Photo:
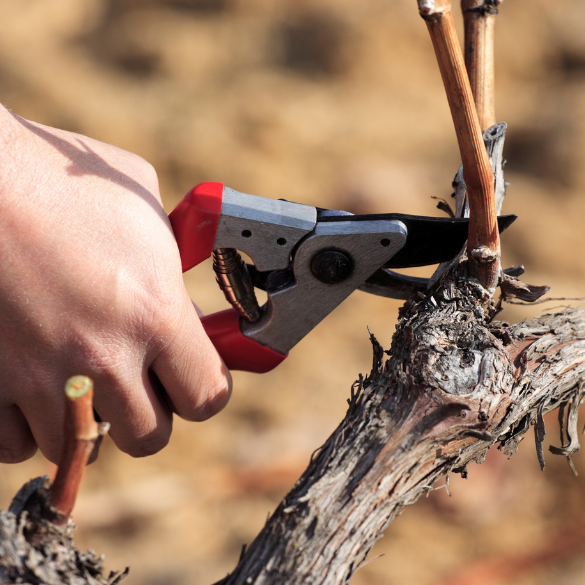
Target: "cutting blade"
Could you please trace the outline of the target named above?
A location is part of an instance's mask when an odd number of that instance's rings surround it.
[[[345,221],[399,220],[406,226],[408,235],[405,246],[395,255],[384,264],[384,268],[402,268],[422,266],[436,264],[450,260],[458,254],[467,239],[469,219],[428,217],[393,213],[388,214],[346,215],[319,216],[318,222]],[[498,227],[500,234],[517,219],[516,215],[498,216]]]

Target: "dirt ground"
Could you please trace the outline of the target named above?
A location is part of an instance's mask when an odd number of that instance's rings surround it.
[[[242,192],[359,212],[400,212],[440,215],[431,196],[449,198],[451,181],[459,163],[455,136],[427,31],[413,0],[4,0],[0,1],[0,101],[26,118],[86,134],[142,155],[157,168],[167,211],[197,182],[216,179]],[[78,545],[104,552],[108,568],[131,567],[128,585],[211,584],[233,568],[244,543],[249,543],[308,462],[310,456],[342,419],[353,380],[369,370],[371,354],[366,325],[389,347],[400,302],[355,294],[302,342],[276,371],[262,376],[236,372],[234,397],[222,414],[200,425],[177,420],[170,445],[156,456],[134,461],[106,441],[99,459],[86,473],[75,514]],[[585,291],[585,237],[582,225],[585,214],[585,1],[505,0],[497,24],[497,119],[509,123],[507,180],[511,182],[504,210],[520,217],[503,239],[505,266],[524,263],[526,282],[551,285],[554,297],[582,297]],[[546,471],[541,474],[530,434],[512,460],[495,451],[484,465],[471,467],[469,480],[451,478],[450,493],[441,487],[410,508],[389,528],[353,581],[357,585],[582,584],[585,580],[585,479],[573,477],[565,461],[548,453]],[[52,468],[39,454],[25,464],[0,466],[0,507],[5,508],[20,484]],[[207,264],[184,277],[192,298],[208,313],[226,307]],[[502,317],[512,322],[568,303],[557,302],[528,309],[510,306]],[[558,444],[556,415],[546,420],[550,442]],[[577,470],[585,472],[583,456],[574,457]]]

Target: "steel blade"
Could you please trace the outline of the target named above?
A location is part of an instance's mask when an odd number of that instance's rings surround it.
[[[469,219],[429,217],[391,213],[392,214],[375,214],[319,217],[319,222],[340,221],[397,220],[406,225],[408,233],[407,241],[404,247],[383,266],[386,268],[402,268],[422,266],[436,264],[450,260],[458,254],[467,239]],[[506,215],[498,217],[498,228],[501,233],[516,220],[517,215]]]

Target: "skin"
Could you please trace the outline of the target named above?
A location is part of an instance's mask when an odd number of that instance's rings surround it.
[[[81,373],[94,379],[94,407],[101,420],[111,422],[110,435],[119,448],[133,456],[153,455],[167,444],[171,433],[173,411],[187,420],[203,421],[225,407],[231,392],[231,376],[201,326],[196,307],[191,302],[183,284],[179,252],[168,219],[162,207],[156,173],[150,164],[136,155],[86,137],[24,120],[0,106],[0,209],[3,227],[0,231],[0,411],[0,462],[15,463],[31,457],[38,447],[47,458],[57,463],[61,449],[64,408],[62,389],[67,378]]]

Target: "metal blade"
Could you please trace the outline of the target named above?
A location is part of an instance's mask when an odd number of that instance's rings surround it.
[[[429,279],[405,275],[386,269],[379,269],[362,284],[358,289],[363,292],[392,299],[407,300],[417,291],[425,291],[428,287]]]
[[[429,280],[430,279],[406,275],[382,268],[378,270],[367,279],[358,289],[363,292],[392,299],[407,300],[418,291],[423,292],[428,288]],[[524,273],[524,265],[518,265],[502,270],[506,275],[518,277]]]
[[[456,256],[467,239],[469,219],[427,217],[392,213],[387,214],[352,215],[342,216],[320,216],[318,222],[341,221],[391,220],[398,220],[406,225],[408,233],[407,241],[404,247],[383,266],[387,268],[404,268],[429,265],[447,261]],[[506,215],[498,217],[498,225],[500,234],[515,221],[517,215]]]
[[[252,264],[246,264],[247,269],[254,287],[264,291],[266,291],[266,287],[267,281],[271,274],[274,274],[269,271],[260,271]],[[283,271],[277,271],[280,272],[285,272]]]

